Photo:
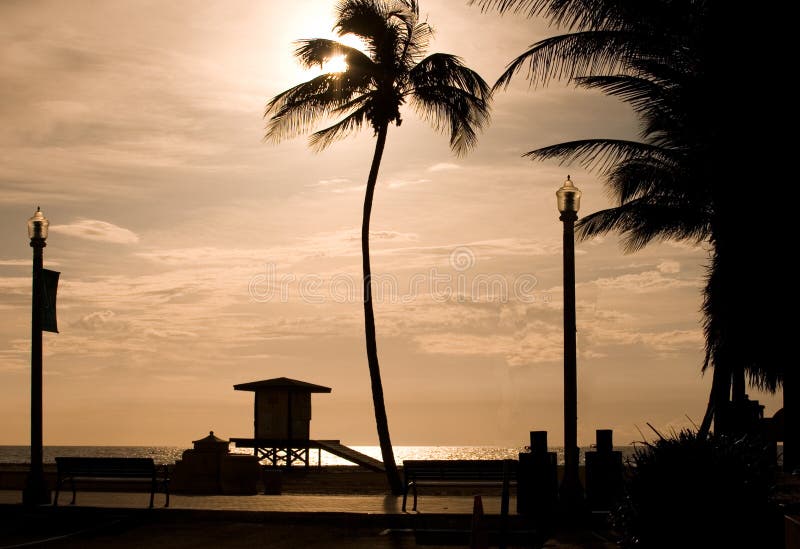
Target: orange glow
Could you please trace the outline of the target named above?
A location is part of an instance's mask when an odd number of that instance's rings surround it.
[[[345,72],[348,66],[345,59],[345,55],[339,55],[333,57],[329,59],[323,64],[322,69],[322,73],[338,73]]]

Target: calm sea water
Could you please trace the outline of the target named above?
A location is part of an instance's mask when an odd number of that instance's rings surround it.
[[[170,464],[181,458],[182,452],[187,448],[156,446],[44,446],[44,463],[55,463],[55,456],[134,457],[151,457],[158,463]],[[394,446],[395,458],[398,464],[407,459],[491,459],[518,458],[521,447],[513,448],[484,446]],[[28,446],[0,446],[0,463],[28,463],[30,459],[30,450]],[[352,463],[323,451],[321,455],[322,465],[353,465]],[[381,455],[379,446],[363,446],[353,445],[351,448],[380,460]],[[559,464],[564,464],[563,448],[555,447],[549,450],[556,452]],[[235,448],[231,445],[230,451],[234,453],[251,454],[252,450],[241,448]],[[633,447],[618,447],[623,453],[623,459],[633,453]],[[311,465],[318,465],[318,452],[310,451]],[[584,452],[592,448],[581,448],[581,464]]]

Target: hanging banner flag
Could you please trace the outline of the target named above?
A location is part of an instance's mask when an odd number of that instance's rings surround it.
[[[42,301],[42,330],[52,332],[58,333],[57,325],[56,306],[56,299],[58,283],[60,272],[44,269],[42,271],[43,288]]]

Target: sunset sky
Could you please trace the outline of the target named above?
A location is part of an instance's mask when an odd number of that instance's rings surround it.
[[[377,445],[364,347],[359,235],[364,186],[374,142],[369,129],[314,154],[303,137],[276,144],[264,143],[264,104],[277,93],[310,77],[293,60],[294,39],[332,36],[334,0],[255,1],[24,1],[0,2],[0,418],[0,444],[29,444],[31,252],[24,224],[39,204],[51,223],[44,266],[62,272],[58,306],[59,334],[44,333],[44,444],[187,445],[212,429],[222,438],[252,435],[252,393],[233,392],[233,384],[283,376],[332,387],[333,392],[313,397],[312,437]],[[450,152],[447,140],[406,109],[402,128],[390,127],[372,218],[373,271],[381,278],[375,309],[382,374],[393,443],[525,445],[530,430],[549,430],[551,446],[562,442],[561,230],[554,193],[569,173],[583,193],[581,215],[612,205],[597,175],[551,163],[531,163],[520,155],[536,147],[584,137],[636,138],[637,125],[629,109],[617,101],[557,83],[532,91],[522,77],[494,98],[492,120],[473,152],[459,159]],[[577,245],[579,443],[593,443],[595,428],[613,428],[618,445],[641,439],[647,422],[664,429],[703,419],[711,375],[701,376],[703,345],[699,311],[707,251],[685,243],[663,243],[626,256],[614,235]],[[422,0],[421,11],[437,31],[430,50],[458,54],[491,84],[528,44],[558,32],[539,21],[482,12],[460,0]],[[753,392],[772,416],[781,398]]]

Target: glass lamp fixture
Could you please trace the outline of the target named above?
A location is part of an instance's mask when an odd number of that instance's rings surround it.
[[[38,206],[35,213],[27,222],[28,235],[30,239],[46,240],[48,235],[49,220],[43,215],[39,207]]]
[[[562,187],[556,192],[558,205],[558,209],[561,213],[570,212],[578,213],[580,205],[581,191],[574,186],[569,176],[568,176]]]

